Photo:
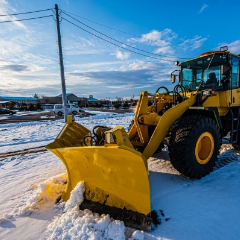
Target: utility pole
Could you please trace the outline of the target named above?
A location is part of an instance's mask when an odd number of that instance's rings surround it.
[[[66,87],[65,81],[64,70],[63,59],[62,48],[61,39],[60,28],[59,17],[58,6],[56,3],[55,5],[56,19],[56,23],[58,39],[59,58],[60,72],[61,77],[62,91],[62,102],[64,110],[64,116],[65,124],[67,121],[67,117],[68,113],[67,106]]]

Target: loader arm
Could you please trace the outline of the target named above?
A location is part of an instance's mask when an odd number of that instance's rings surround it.
[[[196,94],[195,96],[191,96],[190,98],[179,104],[166,111],[162,116],[158,122],[158,123],[148,143],[148,144],[142,154],[145,158],[146,159],[150,158],[152,156],[159,146],[164,138],[167,134],[170,127],[186,110],[196,102]]]

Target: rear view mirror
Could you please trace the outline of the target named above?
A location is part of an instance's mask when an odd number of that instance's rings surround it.
[[[175,72],[180,72],[180,70],[174,70],[171,74],[171,82],[174,83],[175,83],[176,79],[176,77],[179,77],[179,73],[176,75],[174,74]]]
[[[230,69],[231,69],[229,65],[230,64],[224,64],[222,65],[221,66],[221,75],[225,75],[229,74]]]
[[[171,75],[171,82],[174,83],[175,83],[176,79],[176,75],[172,74]]]

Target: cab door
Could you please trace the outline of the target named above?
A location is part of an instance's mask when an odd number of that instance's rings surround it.
[[[239,76],[239,58],[230,55],[229,60],[232,67],[231,73],[230,86],[230,88],[233,90],[230,90],[230,102],[231,106],[239,106],[240,104],[240,93]]]

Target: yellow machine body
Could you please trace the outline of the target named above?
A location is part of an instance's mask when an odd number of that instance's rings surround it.
[[[180,104],[167,111],[161,118],[157,118],[153,112],[152,124],[158,124],[143,153],[136,151],[133,146],[134,142],[131,138],[132,131],[143,132],[135,122],[129,134],[127,134],[123,127],[117,127],[105,133],[106,139],[104,146],[84,146],[83,142],[83,138],[90,135],[90,131],[81,125],[71,120],[71,116],[68,116],[68,122],[58,136],[55,141],[45,147],[58,156],[63,162],[67,170],[68,176],[68,182],[62,197],[65,201],[69,199],[71,191],[73,190],[79,181],[84,181],[85,185],[85,199],[112,207],[128,210],[142,214],[146,216],[151,213],[150,189],[148,168],[147,165],[147,160],[154,153],[165,136],[172,122],[174,121],[195,102],[196,97],[194,96]],[[141,95],[143,104],[139,104],[136,116],[143,116],[146,103],[148,100],[148,93],[144,92]],[[144,143],[146,135],[142,137],[143,144]]]
[[[224,116],[228,113],[230,105],[232,106],[230,107],[239,107],[240,99],[240,88],[236,89],[223,91],[217,91],[215,94],[215,96],[212,96],[206,100],[203,104],[203,107],[207,108],[210,107],[217,107],[219,115],[220,116]],[[196,94],[196,92],[190,92],[186,94],[188,97],[192,96]],[[233,100],[234,98],[234,102]]]
[[[201,116],[201,111],[210,108],[215,108],[216,111],[212,111],[214,118],[220,127],[219,118],[228,114],[230,106],[232,107],[239,106],[240,100],[239,89],[234,89],[223,91],[217,91],[210,95],[204,96],[203,92],[196,91],[188,92],[183,88],[182,92],[174,94],[160,94],[157,89],[157,93],[153,96],[147,92],[141,93],[136,110],[133,123],[128,133],[121,127],[117,127],[113,129],[106,129],[103,131],[101,127],[95,132],[101,136],[101,140],[95,139],[95,146],[93,143],[93,137],[91,131],[79,124],[72,121],[72,117],[68,115],[68,121],[54,142],[45,147],[51,151],[59,157],[63,162],[67,170],[68,176],[68,180],[67,185],[62,197],[66,201],[79,181],[84,181],[86,189],[84,198],[88,201],[110,207],[138,213],[147,216],[151,213],[150,186],[147,159],[151,157],[160,146],[165,138],[174,127],[173,124],[180,119],[188,110],[195,111]],[[199,156],[198,162],[202,165],[209,162],[214,150],[214,141],[211,134],[206,132],[202,136],[198,141],[195,150],[195,155]],[[207,146],[210,141],[212,148],[201,149],[203,145]],[[182,100],[176,100],[176,96]],[[152,103],[150,107],[148,105],[150,101]]]
[[[109,146],[63,148],[51,149],[52,152],[59,156],[65,165],[68,173],[68,180],[66,188],[63,195],[63,200],[68,200],[71,192],[80,180],[85,182],[85,198],[94,202],[98,202],[106,205],[123,209],[124,208],[147,215],[151,211],[150,204],[150,189],[148,177],[148,171],[140,153],[132,149],[122,146],[107,145]]]
[[[63,162],[66,167],[68,175],[68,182],[62,197],[66,202],[69,198],[71,192],[80,180],[85,182],[85,199],[121,209],[126,209],[146,215],[150,213],[151,209],[150,200],[150,190],[146,160],[143,160],[142,154],[138,152],[128,143],[124,139],[127,135],[125,131],[122,127],[118,127],[115,131],[118,138],[118,144],[106,144],[103,146],[82,146],[82,139],[90,132],[81,125],[71,121],[71,115],[68,122],[54,142],[45,147],[58,156]],[[78,132],[72,130],[75,128]]]

